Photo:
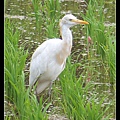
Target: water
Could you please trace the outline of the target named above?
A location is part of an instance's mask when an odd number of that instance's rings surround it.
[[[10,18],[10,20],[15,22],[15,26],[20,30],[20,38],[19,42],[20,44],[24,42],[25,44],[25,49],[28,49],[29,53],[30,53],[26,62],[27,62],[28,66],[26,64],[26,69],[30,68],[29,67],[29,63],[33,52],[37,47],[40,44],[47,39],[43,36],[45,36],[45,31],[43,26],[42,30],[43,32],[42,33],[38,33],[36,27],[35,19],[33,9],[33,7],[30,1],[28,0],[8,0],[6,1],[5,10],[5,18]],[[62,8],[61,13],[62,14],[70,12],[72,13],[80,19],[83,19],[80,17],[80,13],[85,13],[85,11],[87,8],[86,4],[81,0],[75,0],[73,3],[73,0],[61,0],[61,4]],[[114,91],[112,86],[111,84],[107,82],[107,73],[104,77],[103,74],[105,74],[101,72],[94,83],[96,86],[98,90],[98,93],[110,94],[108,99],[106,99],[106,103],[110,103],[110,99],[115,99]],[[72,29],[74,38],[73,44],[72,53],[76,51],[76,52],[74,55],[74,61],[79,54],[84,48],[85,44],[84,43],[85,37],[85,33],[82,33],[82,28],[83,30],[84,26],[76,26]],[[115,25],[115,1],[113,0],[106,0],[105,3],[104,9],[105,19],[105,25]],[[98,61],[93,62],[94,65],[98,67],[99,70],[101,66],[103,64]],[[86,55],[86,53],[83,53],[79,59],[80,60],[84,59],[84,58]],[[111,107],[111,111],[114,112],[115,112],[113,104]],[[28,80],[28,71],[26,73],[26,79]],[[82,71],[78,70],[78,74],[80,74],[80,72]],[[28,84],[28,81],[25,82]],[[76,31],[80,30],[79,31],[79,32]],[[80,39],[79,41],[77,40]]]

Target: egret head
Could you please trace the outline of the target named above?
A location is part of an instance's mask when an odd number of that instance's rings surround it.
[[[77,19],[76,17],[71,14],[68,14],[64,16],[60,21],[60,27],[62,27],[64,25],[68,27],[69,28],[75,25],[80,24],[90,24],[88,22],[81,20]]]

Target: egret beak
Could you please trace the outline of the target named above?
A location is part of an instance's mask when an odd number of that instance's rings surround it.
[[[80,24],[90,24],[86,21],[85,21],[77,19],[73,19],[70,21]]]

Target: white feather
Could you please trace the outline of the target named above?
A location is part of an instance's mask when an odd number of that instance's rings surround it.
[[[30,87],[31,87],[36,83],[34,82],[38,81],[36,89],[37,94],[41,93],[44,90],[52,83],[64,69],[65,67],[67,57],[70,55],[72,46],[72,34],[69,28],[80,23],[87,24],[88,24],[88,22],[80,20],[79,20],[74,16],[70,14],[69,15],[65,15],[61,20],[59,26],[60,24],[60,32],[62,36],[62,40],[60,39],[51,39],[44,42],[36,49],[32,56],[32,59],[30,64],[30,68],[29,83]]]

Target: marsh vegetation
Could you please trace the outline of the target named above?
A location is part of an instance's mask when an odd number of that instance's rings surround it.
[[[5,109],[5,120],[52,120],[52,117],[59,116],[63,117],[69,120],[111,120],[116,118],[115,113],[115,106],[116,76],[116,54],[115,19],[114,21],[115,15],[111,12],[110,5],[114,9],[115,2],[112,0],[110,2],[106,0],[69,1],[49,0],[16,1],[13,0],[9,1],[5,1],[5,45],[5,57],[4,55],[5,63],[5,81],[4,79],[5,87],[4,99]],[[72,52],[67,61],[65,70],[62,73],[58,78],[53,84],[51,97],[51,101],[49,101],[46,95],[47,89],[40,98],[39,104],[34,93],[30,91],[28,87],[29,69],[29,64],[32,54],[37,47],[44,41],[49,38],[60,38],[58,23],[59,25],[59,20],[66,12],[70,12],[79,18],[88,21],[90,24],[87,26],[76,26],[72,28],[73,36],[73,45]]]

